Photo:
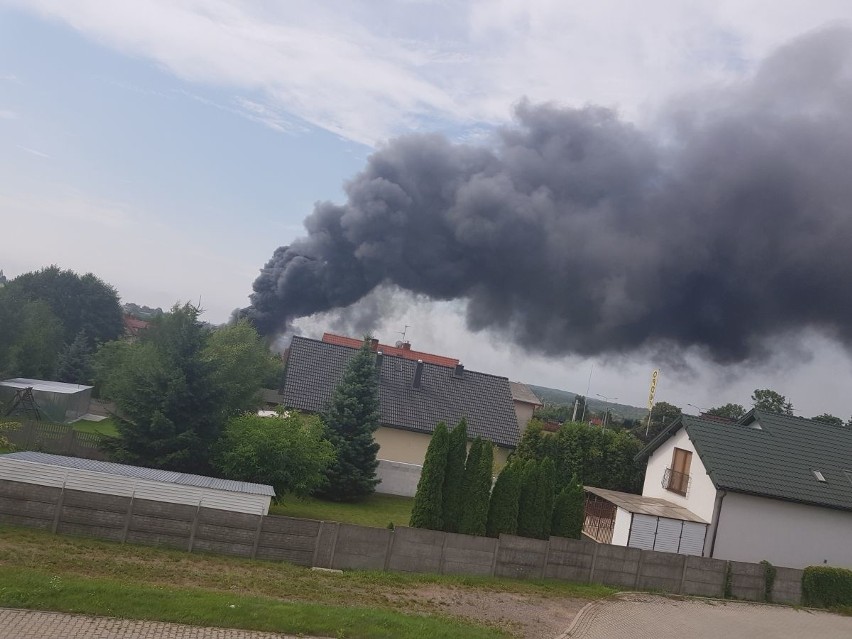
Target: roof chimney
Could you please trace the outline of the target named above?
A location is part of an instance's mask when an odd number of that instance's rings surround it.
[[[421,383],[424,364],[422,360],[418,360],[415,373],[413,384],[413,388],[421,388]]]
[[[371,338],[370,342],[371,346],[371,348],[374,352],[378,350],[379,340],[376,338]]]
[[[383,357],[383,351],[378,351],[376,356],[375,363],[376,375],[379,376],[381,372]]]
[[[406,351],[410,351],[411,350],[411,346],[410,342],[406,341],[405,340],[402,344],[402,349]]]
[[[455,367],[453,375],[457,378],[463,378],[464,376],[464,366],[460,363],[458,363]]]

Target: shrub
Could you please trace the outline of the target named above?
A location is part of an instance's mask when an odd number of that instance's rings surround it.
[[[777,572],[775,567],[767,560],[762,560],[760,563],[763,568],[764,576],[764,597],[765,601],[770,602],[772,601],[772,592]]]
[[[541,477],[537,488],[540,494],[539,498],[541,511],[540,520],[539,538],[546,539],[550,536],[551,530],[555,493],[555,476],[556,472],[554,463],[552,459],[548,457],[543,460],[540,467],[540,471]]]
[[[811,566],[805,568],[802,580],[802,588],[803,604],[811,606],[829,608],[839,606],[852,606],[852,570],[825,566]]]
[[[309,494],[324,480],[324,473],[334,458],[334,451],[331,443],[324,439],[324,427],[317,416],[303,415],[291,410],[287,417],[262,417],[252,414],[247,414],[233,418],[227,422],[221,439],[217,444],[213,462],[216,469],[228,478],[244,481],[272,484],[278,497],[289,491],[301,496]]]
[[[449,442],[449,434],[445,423],[440,422],[435,429],[429,444],[417,489],[414,501],[410,523],[410,527],[442,530],[442,513],[443,503],[442,494]]]
[[[543,521],[544,513],[544,505],[542,501],[543,493],[538,489],[542,478],[540,466],[536,461],[530,460],[524,464],[522,475],[521,488],[519,501],[518,522],[517,530],[519,535],[527,537],[541,538],[544,527]]]

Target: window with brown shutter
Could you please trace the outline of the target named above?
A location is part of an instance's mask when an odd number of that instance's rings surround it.
[[[689,475],[691,463],[692,452],[677,448],[674,448],[671,466],[666,472],[667,478],[665,485],[667,490],[686,496],[689,484]]]

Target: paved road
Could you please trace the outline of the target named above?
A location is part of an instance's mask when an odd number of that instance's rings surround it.
[[[296,639],[292,637],[271,633],[215,628],[206,628],[158,622],[138,621],[60,613],[10,609],[0,609],[0,639]]]
[[[653,595],[627,593],[591,604],[581,612],[566,635],[572,639],[697,639],[813,639],[852,638],[852,618],[823,612],[816,612],[785,607],[716,600],[692,599],[681,600]]]

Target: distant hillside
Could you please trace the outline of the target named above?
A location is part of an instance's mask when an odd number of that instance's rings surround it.
[[[607,402],[598,398],[588,397],[587,404],[590,409],[597,411],[602,411],[607,407],[616,415],[623,419],[645,419],[648,415],[647,409],[623,404]],[[571,405],[578,393],[528,384],[527,385],[544,404]]]

